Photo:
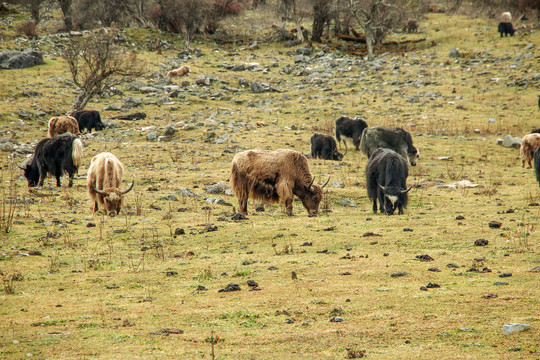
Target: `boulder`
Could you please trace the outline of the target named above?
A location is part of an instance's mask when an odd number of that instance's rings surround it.
[[[522,141],[520,138],[511,136],[512,135],[506,135],[503,139],[502,145],[505,147],[509,148],[512,147],[519,148],[521,145]]]
[[[31,67],[38,65],[41,65],[45,63],[43,59],[42,54],[38,51],[34,49],[28,49],[21,52],[17,51],[7,50],[0,53],[0,69],[19,69]]]

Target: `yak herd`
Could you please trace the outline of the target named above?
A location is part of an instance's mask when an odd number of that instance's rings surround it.
[[[356,149],[369,157],[365,172],[367,193],[373,204],[373,210],[391,216],[397,208],[399,214],[403,214],[408,202],[408,193],[412,187],[407,188],[408,167],[417,165],[420,152],[413,144],[411,133],[403,129],[379,126],[371,127],[362,119],[343,116],[335,121],[336,140],[345,146],[345,154],[340,153],[335,139],[331,135],[316,133],[311,137],[311,158],[341,161],[348,151],[345,139],[349,139]],[[292,205],[294,196],[298,197],[310,216],[317,216],[324,188],[328,183],[329,179],[322,185],[315,184],[306,155],[293,150],[279,149],[274,151],[254,149],[237,153],[232,161],[230,181],[231,187],[239,203],[239,213],[232,218],[243,219],[247,214],[247,205],[249,197],[256,200],[282,204],[288,215],[292,216]],[[83,145],[78,136],[83,131],[101,130],[105,127],[97,110],[83,110],[68,116],[53,117],[49,122],[49,138],[42,139],[36,146],[32,157],[19,166],[23,170],[29,187],[42,186],[47,173],[55,177],[57,186],[61,186],[60,177],[66,173],[69,177],[69,188],[73,183],[73,177],[82,163]],[[124,172],[122,163],[114,154],[104,152],[92,157],[87,176],[88,195],[94,203],[94,212],[98,211],[100,203],[109,216],[119,215],[123,196],[133,189],[134,181],[125,191],[120,188]],[[523,137],[520,152],[522,165],[534,166],[537,180],[540,184],[540,128]]]

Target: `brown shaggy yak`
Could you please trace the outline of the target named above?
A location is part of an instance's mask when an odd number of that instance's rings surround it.
[[[166,76],[171,77],[177,76],[179,77],[183,76],[187,74],[191,71],[189,66],[183,66],[179,68],[174,70],[169,71]]]
[[[104,152],[93,157],[89,168],[87,177],[88,191],[90,197],[94,202],[94,212],[98,211],[98,202],[104,206],[106,212],[110,217],[119,214],[121,208],[123,196],[133,189],[134,181],[127,190],[120,190],[123,174],[123,165],[112,153]]]
[[[78,123],[76,119],[70,116],[59,116],[51,118],[48,124],[48,128],[49,136],[52,138],[64,133],[69,132],[75,135],[80,135],[79,127]]]
[[[301,153],[286,149],[280,149],[275,151],[259,150],[250,150],[238,153],[233,158],[230,182],[233,190],[239,202],[239,213],[247,216],[247,203],[250,196],[255,199],[273,203],[282,203],[288,215],[292,217],[292,202],[295,195],[299,198],[310,216],[316,216],[322,196],[322,189],[328,182],[321,186],[313,183],[314,179],[310,171],[307,158]]]
[[[532,167],[532,162],[535,150],[540,146],[540,134],[534,133],[526,135],[522,138],[522,144],[520,148],[521,165],[524,167],[526,162],[529,164],[529,167]]]

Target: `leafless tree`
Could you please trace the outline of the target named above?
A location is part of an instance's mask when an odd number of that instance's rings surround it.
[[[36,24],[37,24],[41,21],[44,14],[48,13],[51,9],[53,4],[53,0],[21,0],[19,3],[28,11],[29,11]]]
[[[320,42],[322,37],[323,32],[326,24],[330,22],[330,11],[334,1],[330,0],[311,0],[313,8],[313,16],[312,35],[311,40],[316,42]]]
[[[382,43],[387,34],[394,29],[402,27],[403,22],[408,18],[406,0],[349,0],[349,4],[352,12],[358,22],[358,26],[362,29],[365,34],[369,60],[373,58],[373,47]]]
[[[212,4],[210,0],[160,0],[161,10],[162,15],[169,31],[180,33],[180,32],[184,34],[185,47],[189,48],[196,32],[204,27],[206,19],[211,9]]]
[[[64,26],[66,31],[71,31],[73,27],[72,18],[72,0],[57,0],[59,4],[62,11],[63,15]]]
[[[96,95],[108,89],[125,81],[127,77],[140,76],[143,71],[143,65],[137,58],[134,52],[125,53],[116,47],[113,41],[114,34],[105,33],[101,33],[82,38],[73,39],[62,54],[68,65],[75,85],[81,91],[74,100],[68,114],[84,109],[89,100]]]
[[[74,22],[83,27],[92,27],[99,20],[103,26],[110,27],[114,22],[124,24],[128,23],[130,19],[129,16],[130,11],[129,6],[129,1],[119,0],[78,0],[74,5]]]
[[[292,21],[295,25],[297,30],[297,39],[303,42],[304,38],[302,28],[300,23],[301,19],[301,12],[299,6],[299,0],[279,0],[278,3],[277,11],[284,19]]]

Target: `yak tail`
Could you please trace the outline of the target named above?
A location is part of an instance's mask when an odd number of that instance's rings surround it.
[[[77,138],[73,140],[72,147],[72,155],[73,163],[76,168],[80,167],[82,165],[83,151],[83,145],[81,140]]]
[[[368,149],[367,133],[367,128],[366,127],[362,133],[360,143],[360,148],[361,152],[365,154],[369,157]]]

